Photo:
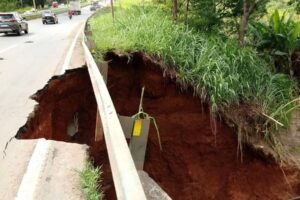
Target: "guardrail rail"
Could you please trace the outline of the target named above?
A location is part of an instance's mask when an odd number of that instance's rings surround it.
[[[119,120],[114,106],[106,85],[99,70],[97,65],[94,60],[85,42],[86,40],[85,35],[82,44],[89,73],[95,95],[102,123],[104,135],[105,140],[109,158],[110,165],[112,172],[116,193],[118,199],[123,200],[146,200],[146,196],[136,169]]]

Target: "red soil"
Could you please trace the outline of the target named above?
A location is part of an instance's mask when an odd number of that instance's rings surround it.
[[[28,118],[28,120],[24,126],[20,128],[16,136],[19,139],[32,139],[43,138],[68,142],[74,142],[82,144],[86,144],[90,146],[90,153],[92,157],[94,157],[95,164],[101,165],[104,173],[103,177],[103,183],[106,193],[115,199],[115,196],[113,188],[113,182],[107,154],[104,141],[99,142],[95,142],[95,124],[96,120],[97,106],[87,68],[78,68],[80,69],[69,70],[63,75],[59,76],[55,76],[48,82],[46,86],[31,97],[39,103]],[[75,113],[78,113],[78,132],[73,138],[67,134],[67,127],[70,121],[73,121]]]
[[[174,199],[230,199],[234,200],[259,199],[288,199],[300,194],[299,182],[299,173],[290,169],[282,169],[271,160],[260,157],[249,148],[245,148],[243,163],[237,156],[237,139],[234,131],[222,122],[218,120],[216,138],[211,127],[210,112],[207,105],[192,95],[193,91],[183,91],[175,84],[175,80],[168,78],[163,78],[163,74],[159,66],[146,57],[140,54],[134,54],[129,63],[126,57],[120,57],[111,52],[106,55],[106,60],[111,60],[108,76],[108,87],[118,114],[130,116],[136,113],[138,109],[141,87],[145,85],[144,110],[156,119],[159,127],[164,151],[160,153],[155,130],[153,125],[150,129],[149,139],[144,169]],[[284,170],[286,177],[282,174]]]
[[[298,171],[283,169],[286,175],[285,179],[282,169],[273,162],[258,156],[250,149],[245,148],[243,164],[237,156],[237,140],[234,131],[220,121],[217,122],[217,133],[216,138],[211,128],[210,112],[207,105],[192,95],[192,91],[183,91],[169,78],[164,78],[159,66],[140,54],[134,54],[129,64],[126,58],[117,56],[109,52],[106,59],[111,60],[108,78],[108,87],[117,110],[118,114],[131,116],[137,112],[140,97],[141,87],[145,85],[144,110],[156,119],[159,127],[164,151],[160,152],[154,127],[150,127],[150,132],[145,164],[145,169],[154,180],[158,182],[167,193],[174,199],[230,199],[234,200],[255,199],[288,199],[300,193],[299,183],[300,177]],[[97,165],[102,165],[103,173],[103,189],[108,200],[115,199],[114,188],[104,142],[95,143],[94,139],[96,115],[96,103],[89,77],[86,68],[67,71],[65,75],[52,78],[46,86],[33,97],[39,104],[25,125],[19,131],[16,137],[24,139],[44,138],[90,145],[92,157]],[[67,125],[73,118],[75,112],[78,113],[79,130],[75,137],[67,136]]]
[[[17,137],[23,139],[43,138],[69,142],[76,142],[78,143],[92,145],[94,140],[95,127],[96,111],[97,106],[87,70],[86,68],[81,68],[67,71],[63,76],[56,76],[52,78],[44,88],[40,90],[30,98],[37,100],[38,104],[25,125],[18,132]],[[75,137],[70,137],[67,133],[67,126],[73,119],[74,115],[77,111],[78,115],[79,129]]]

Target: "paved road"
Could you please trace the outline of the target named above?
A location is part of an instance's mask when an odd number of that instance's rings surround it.
[[[7,36],[0,34],[0,162],[1,164],[2,153],[8,140],[15,135],[19,128],[26,123],[28,114],[33,111],[35,102],[29,99],[30,95],[34,94],[37,90],[42,88],[53,75],[56,71],[60,71],[65,59],[68,50],[77,32],[84,22],[91,14],[87,6],[82,11],[82,15],[78,16],[73,16],[73,20],[69,20],[66,13],[59,15],[59,24],[51,25],[43,25],[41,19],[29,21],[29,34],[20,36],[11,35]]]

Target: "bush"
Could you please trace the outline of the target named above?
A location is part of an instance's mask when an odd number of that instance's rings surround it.
[[[17,5],[16,1],[12,0],[1,0],[0,3],[0,12],[5,12],[12,11],[16,9]]]
[[[269,24],[266,24],[258,22],[254,23],[252,21],[252,26],[250,26],[250,30],[254,36],[254,46],[260,51],[265,51],[273,57],[277,70],[280,72],[293,74],[292,63],[292,56],[296,50],[300,49],[300,22],[295,22],[290,15],[287,19],[284,13],[280,18],[278,10],[276,10],[270,18]]]

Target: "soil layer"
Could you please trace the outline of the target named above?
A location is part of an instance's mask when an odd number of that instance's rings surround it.
[[[93,145],[95,129],[96,112],[97,106],[92,87],[90,82],[89,75],[86,68],[81,68],[67,71],[63,76],[55,76],[50,80],[46,86],[31,97],[38,102],[33,113],[29,117],[27,123],[22,127],[20,129],[17,134],[17,138],[26,139],[42,138],[68,142],[74,142],[84,144]],[[78,121],[78,129],[73,137],[68,134],[68,125],[77,123],[74,121]]]
[[[156,118],[163,146],[163,152],[159,150],[158,142],[154,126],[151,125],[145,163],[145,171],[174,199],[230,199],[234,200],[259,199],[285,200],[297,196],[300,192],[299,183],[300,177],[298,171],[279,167],[273,160],[259,156],[249,148],[244,148],[243,162],[237,157],[237,138],[234,131],[221,121],[217,121],[217,131],[214,135],[211,115],[207,105],[194,96],[192,90],[184,91],[176,84],[176,80],[164,76],[160,66],[147,57],[140,53],[132,54],[130,60],[125,56],[119,56],[109,51],[105,57],[109,61],[108,82],[108,87],[117,111],[120,115],[131,116],[137,112],[139,104],[141,88],[145,85],[144,111]]]

